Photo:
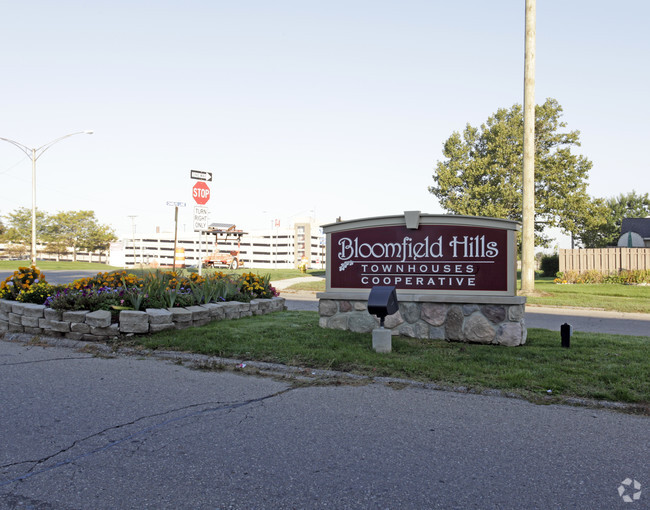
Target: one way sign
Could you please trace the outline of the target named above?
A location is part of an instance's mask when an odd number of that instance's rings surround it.
[[[191,179],[193,179],[205,181],[212,181],[212,173],[210,172],[201,171],[197,170],[191,170]]]

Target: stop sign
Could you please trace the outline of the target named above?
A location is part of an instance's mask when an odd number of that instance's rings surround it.
[[[205,205],[208,201],[210,197],[210,190],[207,184],[202,181],[200,181],[193,185],[192,195],[196,203],[200,205]]]

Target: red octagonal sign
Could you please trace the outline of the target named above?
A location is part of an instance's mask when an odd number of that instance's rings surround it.
[[[208,201],[210,197],[210,190],[207,184],[202,181],[200,181],[193,185],[192,195],[196,203],[200,205],[205,205]]]

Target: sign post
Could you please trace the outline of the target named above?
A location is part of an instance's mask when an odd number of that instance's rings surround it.
[[[193,223],[193,230],[200,233],[198,266],[199,276],[202,272],[202,259],[201,252],[202,232],[207,229],[207,225],[209,213],[208,207],[205,207],[210,198],[210,189],[205,181],[212,182],[212,173],[198,170],[190,170],[190,178],[199,181],[194,184],[192,188],[192,196],[197,205],[194,206]]]
[[[178,215],[178,208],[187,206],[185,202],[176,202],[168,201],[167,204],[169,206],[173,206],[175,209],[175,226],[174,247],[173,266],[173,270],[175,273],[176,265],[176,261],[177,239]]]

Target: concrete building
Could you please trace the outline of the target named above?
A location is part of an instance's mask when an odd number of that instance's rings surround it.
[[[296,268],[304,260],[311,269],[325,268],[325,251],[324,238],[318,225],[314,222],[296,222],[288,227],[282,228],[278,227],[261,231],[252,231],[242,235],[239,242],[236,235],[224,240],[221,236],[218,241],[218,247],[221,252],[239,251],[240,266],[251,268]],[[174,232],[165,232],[150,234],[140,234],[129,239],[123,239],[111,245],[109,264],[120,267],[132,267],[140,264],[155,267],[172,267],[176,255],[177,265],[198,266],[205,257],[214,250],[215,235],[204,235],[197,232],[179,234],[174,252]]]

